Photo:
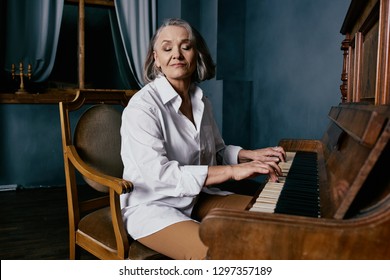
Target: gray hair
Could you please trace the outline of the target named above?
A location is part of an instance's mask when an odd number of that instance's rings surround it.
[[[178,26],[182,27],[186,29],[189,35],[189,39],[192,43],[196,51],[197,55],[197,67],[192,78],[192,82],[200,82],[206,80],[212,79],[215,75],[215,65],[211,56],[208,48],[205,41],[199,32],[194,28],[187,22],[181,19],[166,19],[163,23],[158,29],[151,39],[146,58],[143,75],[144,75],[144,81],[147,83],[152,81],[159,75],[163,74],[159,68],[155,65],[154,56],[155,45],[158,38],[163,28],[170,26]]]

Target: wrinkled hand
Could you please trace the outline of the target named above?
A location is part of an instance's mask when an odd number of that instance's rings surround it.
[[[283,148],[279,146],[275,147],[271,147],[253,150],[241,150],[238,155],[238,159],[240,163],[243,162],[253,161],[255,160],[265,162],[274,162],[278,163],[283,161],[284,162],[286,158],[286,154]]]
[[[272,148],[268,148],[253,150],[241,150],[238,155],[238,159],[239,163],[234,165],[217,165],[208,167],[208,172],[205,183],[205,186],[213,185],[225,182],[228,180],[235,180],[237,181],[245,179],[253,178],[260,175],[269,175],[269,181],[277,182],[279,176],[282,176],[282,171],[278,164],[281,161],[285,161],[286,153],[282,147],[274,147]]]
[[[232,180],[240,180],[255,177],[262,174],[269,175],[269,180],[274,182],[278,181],[278,176],[282,176],[282,171],[276,162],[265,162],[255,160],[233,165],[232,166]]]

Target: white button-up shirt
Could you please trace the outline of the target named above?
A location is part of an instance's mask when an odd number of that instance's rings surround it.
[[[182,100],[165,77],[158,77],[134,95],[123,112],[121,132],[122,139],[121,148],[121,154],[124,166],[123,178],[132,181],[134,185],[134,192],[121,195],[121,203],[123,219],[128,232],[134,239],[144,237],[172,224],[191,219],[191,212],[198,195],[204,188],[209,166],[217,164],[217,156],[219,164],[236,164],[240,146],[226,146],[220,135],[219,131],[212,114],[211,105],[199,87],[192,85],[190,92],[195,125],[179,111]]]

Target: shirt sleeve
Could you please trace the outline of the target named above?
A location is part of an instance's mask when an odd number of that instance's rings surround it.
[[[239,146],[229,145],[227,146],[218,152],[218,157],[221,158],[221,164],[224,165],[231,165],[238,164],[238,152],[243,148]]]
[[[190,165],[180,166],[178,161],[168,159],[165,147],[164,129],[161,123],[163,119],[158,110],[153,108],[148,108],[145,106],[132,104],[124,110],[122,118],[122,126],[121,130],[122,138],[122,149],[121,153],[124,166],[124,178],[140,183],[144,192],[153,192],[162,196],[180,197],[198,195],[202,188],[206,179],[208,170],[208,166],[194,166]]]

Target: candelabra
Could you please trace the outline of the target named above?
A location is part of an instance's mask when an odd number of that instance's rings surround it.
[[[24,69],[23,64],[24,63],[20,62],[19,67],[19,73],[16,73],[15,68],[15,64],[12,64],[12,79],[15,80],[19,75],[20,80],[20,84],[19,88],[16,92],[16,94],[24,94],[28,92],[25,89],[24,81],[24,77],[26,77],[30,80],[32,76],[32,68],[31,64],[28,64],[27,74],[24,73]]]

